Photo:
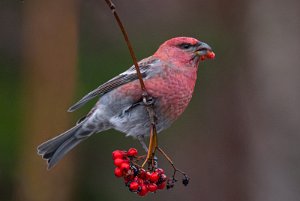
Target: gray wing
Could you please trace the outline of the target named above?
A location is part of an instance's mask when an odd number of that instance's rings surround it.
[[[68,112],[72,112],[84,105],[87,102],[97,96],[101,96],[110,91],[118,87],[134,80],[137,80],[138,78],[134,65],[126,71],[117,76],[105,83],[100,86],[86,95],[80,100],[68,109]],[[139,64],[140,70],[143,78],[147,77],[149,73],[149,69],[153,67],[150,67],[156,64],[158,60],[153,58],[149,58],[142,60]]]

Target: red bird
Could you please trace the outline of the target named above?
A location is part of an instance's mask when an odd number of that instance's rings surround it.
[[[67,110],[71,113],[96,96],[100,96],[99,100],[89,113],[83,118],[79,120],[75,126],[69,130],[45,142],[38,147],[38,154],[48,161],[48,169],[52,168],[63,156],[82,141],[94,134],[113,128],[137,139],[146,147],[143,140],[145,136],[149,136],[150,130],[150,120],[146,109],[143,104],[141,88],[135,68],[132,66],[131,68],[110,80],[89,93]],[[154,107],[157,117],[157,131],[158,133],[167,128],[182,114],[191,100],[196,81],[199,62],[208,58],[214,58],[214,54],[210,46],[205,43],[193,38],[187,37],[176,37],[164,42],[153,55],[138,62],[145,85],[150,96],[153,97]]]

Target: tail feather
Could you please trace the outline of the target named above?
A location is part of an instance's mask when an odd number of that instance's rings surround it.
[[[37,151],[38,149],[38,154],[42,156],[44,159],[48,159],[49,158],[48,154],[56,150],[57,148],[61,143],[62,142],[73,136],[77,131],[78,129],[79,131],[80,126],[76,126],[59,135],[45,142],[38,146]]]
[[[65,154],[66,154],[73,148],[80,143],[83,139],[77,139],[73,137],[69,139],[68,139],[64,142],[58,148],[48,160],[48,169],[50,169],[59,161],[63,158]]]
[[[63,133],[56,137],[45,142],[38,146],[38,154],[42,156],[43,158],[47,160],[48,165],[48,169],[50,169],[68,153],[68,152],[82,141],[91,135],[94,132],[91,130],[86,130],[82,128],[82,123],[80,123],[69,130]]]

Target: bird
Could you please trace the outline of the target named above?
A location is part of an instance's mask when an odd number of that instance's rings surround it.
[[[114,129],[134,138],[139,140],[144,148],[147,149],[144,138],[149,136],[151,124],[142,96],[142,91],[135,67],[131,66],[129,69],[106,82],[90,92],[68,109],[68,112],[73,112],[95,97],[100,97],[95,105],[86,116],[78,120],[75,126],[59,135],[39,145],[37,149],[38,154],[47,161],[48,169],[50,169],[54,166],[74,147],[94,134],[102,132],[110,129]],[[157,134],[170,126],[183,112],[186,108],[191,100],[196,82],[198,66],[201,61],[214,58],[215,54],[209,45],[192,37],[176,37],[168,40],[161,44],[155,53],[151,56],[141,60],[138,63],[143,80],[148,93],[153,99],[153,107],[157,119],[156,124]]]

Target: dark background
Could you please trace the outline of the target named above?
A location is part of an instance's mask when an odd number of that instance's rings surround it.
[[[141,59],[152,54],[163,41],[176,36],[191,36],[210,44],[216,54],[216,59],[200,63],[197,84],[192,101],[187,110],[179,120],[159,136],[159,143],[169,154],[180,168],[186,171],[192,179],[188,187],[177,184],[173,190],[150,194],[143,200],[236,201],[293,201],[300,200],[300,95],[300,2],[296,0],[228,0],[213,0],[207,1],[191,0],[183,1],[177,0],[153,1],[139,0],[115,0],[118,11],[127,29],[138,58]],[[0,200],[44,201],[129,200],[141,200],[138,196],[128,191],[121,180],[114,177],[111,156],[112,150],[133,147],[141,148],[138,142],[115,131],[107,131],[84,142],[73,151],[52,170],[47,172],[45,162],[36,153],[37,145],[71,127],[79,117],[83,116],[89,110],[96,100],[74,113],[66,113],[67,108],[82,96],[102,83],[127,69],[132,63],[121,34],[105,2],[100,0],[27,0],[23,3],[16,0],[0,0],[0,7]],[[171,171],[167,163],[161,160],[162,167]]]

